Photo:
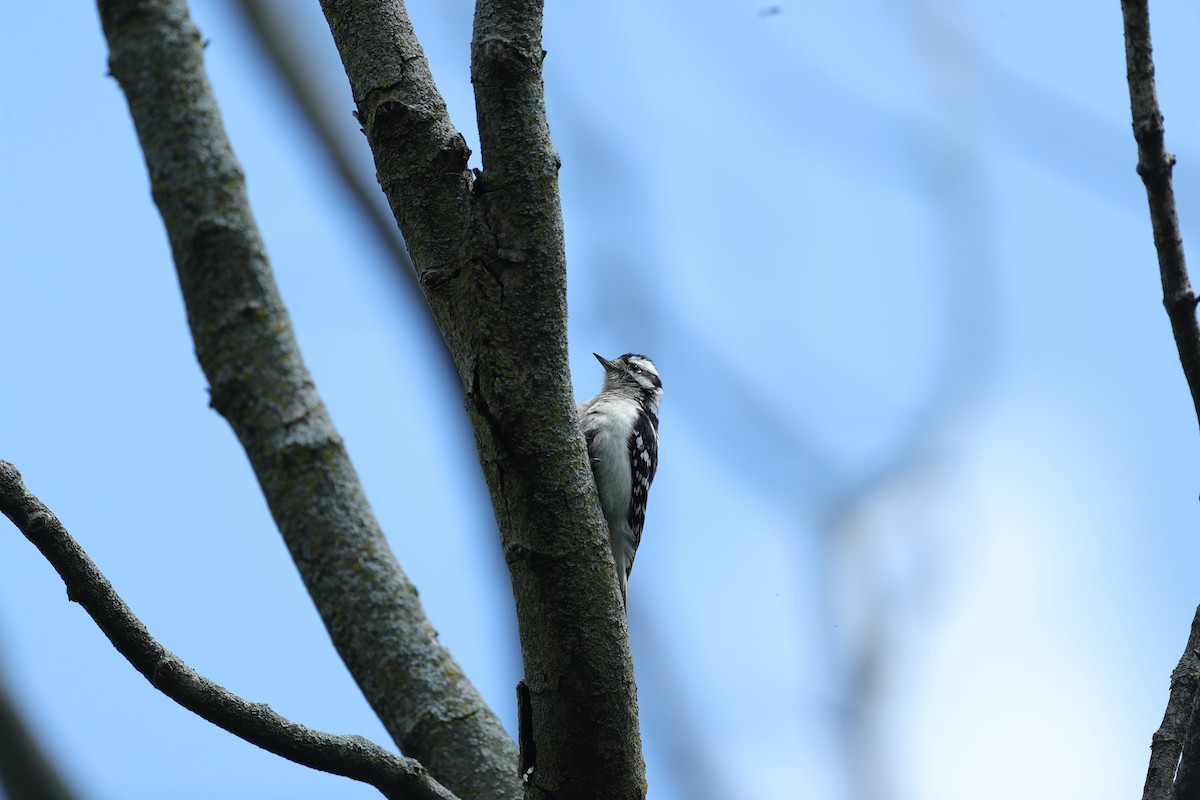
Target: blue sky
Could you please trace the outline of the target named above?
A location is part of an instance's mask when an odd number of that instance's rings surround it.
[[[1196,602],[1200,441],[1166,320],[1130,127],[1119,2],[795,3],[624,2],[548,5],[546,80],[552,131],[559,153],[570,271],[571,345],[577,395],[591,395],[602,377],[590,354],[650,353],[665,378],[661,460],[629,596],[651,798],[889,796],[929,800],[1027,795],[1098,799],[1135,796]],[[166,243],[122,96],[106,72],[104,43],[91,5],[13,4],[0,33],[3,72],[0,321],[9,356],[0,391],[0,457],[15,463],[161,641],[209,677],[304,724],[389,742],[332,649],[295,573],[233,434],[207,405]],[[447,645],[511,730],[519,663],[510,593],[466,418],[423,319],[226,1],[197,0],[192,12],[209,42],[206,63],[305,357],[399,558]],[[200,721],[151,689],[114,651],[19,532],[0,526],[0,672],[73,785],[87,798],[374,796],[374,791],[286,763]],[[1200,10],[1178,0],[1152,6],[1158,79],[1187,245],[1196,229],[1200,111],[1194,95]],[[478,156],[469,73],[470,4],[414,2],[409,7],[454,120]],[[370,174],[345,81],[315,3],[288,3],[290,29],[304,41],[314,75]]]

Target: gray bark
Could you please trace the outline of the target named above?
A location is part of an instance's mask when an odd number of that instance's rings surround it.
[[[471,53],[484,170],[474,176],[467,166],[468,147],[450,120],[403,5],[396,0],[323,0],[322,5],[349,78],[357,113],[375,158],[377,175],[408,244],[420,283],[461,377],[513,584],[529,701],[528,733],[537,757],[523,753],[523,763],[533,765],[527,797],[634,798],[646,795],[631,655],[607,537],[574,408],[566,340],[566,271],[557,180],[558,160],[550,141],[542,88],[541,3],[534,0],[478,1]]]
[[[1198,423],[1200,423],[1200,327],[1196,314],[1197,298],[1190,285],[1172,184],[1172,173],[1176,158],[1165,149],[1165,131],[1156,91],[1147,0],[1122,0],[1125,33],[1127,72],[1134,134],[1138,149],[1137,171],[1142,178],[1146,191],[1163,292],[1163,302],[1170,321],[1182,367],[1189,386]]]
[[[400,568],[368,504],[354,468],[305,367],[248,204],[243,175],[225,135],[216,103],[202,65],[202,43],[182,0],[100,0],[100,15],[110,49],[110,69],[124,90],[147,163],[153,195],[167,229],[198,358],[211,386],[211,405],[228,420],[247,453],[279,529],[338,652],[397,745],[462,798],[500,798],[520,796],[516,747],[447,651],[439,645],[412,586]]]
[[[1196,315],[1197,298],[1190,285],[1172,184],[1174,157],[1165,148],[1165,131],[1156,91],[1147,0],[1122,0],[1128,83],[1131,102],[1132,127],[1138,150],[1137,169],[1146,191],[1163,292],[1163,302],[1169,318],[1179,357],[1200,423],[1200,329]],[[1169,698],[1162,722],[1153,736],[1143,800],[1196,800],[1200,795],[1200,697],[1197,693],[1197,672],[1200,667],[1200,611],[1198,607],[1186,647],[1171,677]]]
[[[69,598],[82,606],[116,648],[154,687],[197,715],[255,745],[302,765],[372,784],[391,800],[456,800],[455,796],[437,783],[415,759],[395,756],[362,737],[335,735],[301,726],[283,717],[264,704],[251,703],[197,673],[153,637],[50,509],[28,490],[15,466],[0,460],[0,510],[33,543],[64,580]],[[32,793],[32,783],[13,790],[6,781],[10,799],[68,800],[69,796],[47,784],[37,787],[42,793]],[[0,749],[0,763],[11,756]],[[24,765],[24,777],[31,777],[29,765]],[[31,755],[19,751],[10,755]]]

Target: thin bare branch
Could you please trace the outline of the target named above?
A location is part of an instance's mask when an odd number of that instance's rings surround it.
[[[148,167],[153,194],[169,236],[198,359],[210,383],[212,405],[230,424],[248,455],[279,530],[339,654],[397,745],[463,798],[496,800],[518,796],[516,746],[445,648],[441,646],[410,582],[402,571],[368,503],[354,467],[305,366],[249,206],[242,171],[233,154],[202,64],[202,42],[182,0],[101,0],[101,18],[110,49],[110,67],[126,95]]]
[[[1169,317],[1181,364],[1190,389],[1197,418],[1200,425],[1200,329],[1196,315],[1197,298],[1190,285],[1172,185],[1172,172],[1176,158],[1165,150],[1163,118],[1157,100],[1147,0],[1122,0],[1126,48],[1127,76],[1131,101],[1132,124],[1139,155],[1137,170],[1145,185],[1163,289],[1163,302]]]
[[[1127,67],[1133,130],[1138,149],[1137,171],[1145,184],[1166,309],[1184,372],[1200,424],[1200,330],[1196,316],[1196,297],[1190,285],[1172,184],[1172,171],[1176,158],[1165,150],[1163,117],[1158,106],[1147,0],[1122,0]],[[1169,699],[1162,723],[1153,737],[1143,800],[1178,800],[1195,795],[1200,779],[1199,715],[1197,709],[1197,675],[1200,670],[1200,611],[1198,607],[1185,650],[1172,676]]]
[[[287,720],[264,704],[247,701],[197,673],[157,641],[116,592],[108,580],[53,513],[25,485],[18,470],[8,462],[0,461],[0,509],[53,566],[65,583],[69,599],[80,604],[117,649],[155,688],[194,713],[244,740],[304,766],[368,783],[395,800],[452,800],[454,795],[434,780],[416,760],[395,755],[360,736],[343,736],[317,731]]]

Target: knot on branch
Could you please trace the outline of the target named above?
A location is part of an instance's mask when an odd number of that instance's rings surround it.
[[[447,174],[461,178],[464,193],[471,182],[468,162],[472,152],[463,136],[449,124],[442,111],[420,102],[410,102],[394,98],[380,100],[373,110],[359,116],[373,150],[398,154],[377,163],[380,184],[389,196],[399,193],[412,193],[411,184],[416,183],[423,193],[431,183],[440,183],[440,177]]]
[[[1160,111],[1154,110],[1146,110],[1134,117],[1132,124],[1136,139],[1145,136],[1162,136],[1164,132],[1164,118]]]
[[[433,157],[433,166],[440,173],[460,174],[467,171],[467,166],[471,151],[464,138],[461,134],[456,132]]]
[[[472,81],[493,84],[512,84],[539,74],[547,51],[539,47],[521,43],[497,36],[482,37],[476,42],[474,57],[472,61]]]
[[[397,99],[390,98],[381,100],[373,107],[361,114],[360,119],[370,140],[379,132],[394,128],[404,132],[419,122],[422,116],[421,111],[418,107]]]
[[[1176,163],[1176,156],[1162,149],[1160,139],[1157,146],[1158,154],[1144,154],[1137,164],[1137,173],[1144,180],[1160,180],[1167,177],[1171,174]]]

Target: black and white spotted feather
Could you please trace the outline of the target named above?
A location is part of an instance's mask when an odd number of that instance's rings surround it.
[[[609,528],[611,544],[623,601],[627,604],[628,579],[643,530],[648,493],[656,472],[658,457],[658,418],[662,396],[662,384],[656,367],[648,357],[630,353],[611,361],[594,354],[605,369],[604,385],[598,395],[578,405],[578,410],[603,511]]]

